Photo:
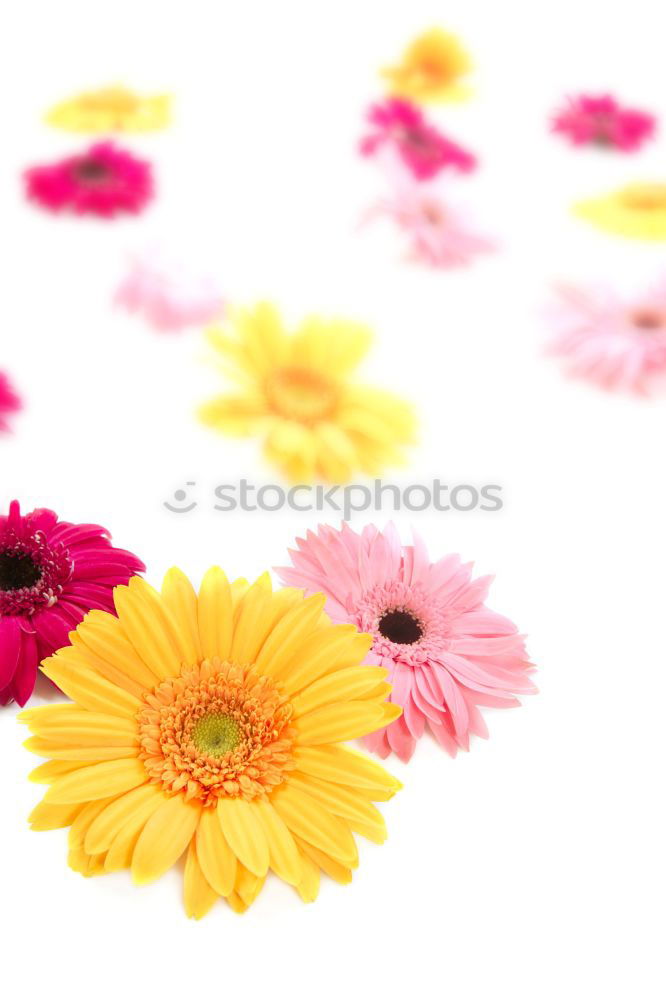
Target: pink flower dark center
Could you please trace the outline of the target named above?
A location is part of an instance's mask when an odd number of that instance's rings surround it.
[[[651,331],[664,328],[666,316],[657,309],[644,308],[642,309],[637,309],[632,315],[633,324],[640,329],[644,331]]]
[[[42,572],[29,555],[4,552],[0,554],[0,591],[6,592],[32,588],[41,580]]]
[[[42,608],[54,606],[61,594],[64,586],[72,575],[73,565],[68,551],[59,545],[49,545],[43,533],[39,532],[27,537],[18,537],[11,529],[0,540],[0,617],[7,615],[30,616]]]
[[[386,612],[378,622],[378,630],[382,636],[390,641],[398,644],[409,645],[416,643],[423,636],[423,629],[421,623],[410,612],[399,609],[394,609]]]
[[[73,171],[77,180],[83,183],[95,185],[106,182],[111,175],[111,170],[107,164],[93,158],[79,160],[74,166]]]

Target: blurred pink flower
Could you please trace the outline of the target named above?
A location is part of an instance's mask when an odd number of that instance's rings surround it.
[[[424,183],[417,184],[407,179],[395,178],[391,194],[367,213],[368,220],[378,216],[390,217],[407,237],[408,254],[410,258],[435,268],[451,268],[465,266],[472,262],[476,255],[494,250],[495,246],[492,240],[477,233],[460,209],[454,208],[448,200],[443,200],[438,186]]]
[[[14,390],[7,376],[0,370],[0,432],[8,432],[10,428],[7,417],[19,411],[22,406],[20,399]]]
[[[415,177],[420,180],[432,178],[445,168],[450,167],[462,172],[469,172],[477,166],[475,157],[445,136],[426,120],[422,112],[414,104],[399,98],[389,98],[381,104],[372,105],[367,116],[368,122],[376,128],[361,141],[360,148],[363,155],[370,156],[376,154],[378,150],[388,148],[394,151]]]
[[[651,292],[632,301],[625,301],[611,289],[602,287],[588,288],[564,286],[557,289],[557,300],[549,312],[555,333],[547,348],[548,354],[560,358],[568,374],[586,379],[608,390],[621,391],[644,396],[666,391],[666,280]]]
[[[384,758],[394,751],[404,762],[410,759],[426,725],[451,757],[460,749],[468,750],[471,733],[487,738],[488,732],[479,707],[510,707],[519,704],[515,694],[536,691],[529,675],[533,671],[522,636],[511,621],[487,608],[485,603],[492,577],[472,578],[472,564],[462,564],[458,555],[450,555],[432,563],[422,541],[415,536],[413,545],[402,546],[396,530],[390,523],[383,532],[369,524],[359,535],[345,522],[340,530],[325,525],[297,541],[297,549],[290,550],[292,566],[277,570],[284,584],[304,589],[307,595],[323,592],[327,598],[325,609],[334,623],[349,623],[373,637],[373,645],[365,663],[386,667],[393,688],[388,699],[402,706],[403,716],[365,739],[366,746]]]
[[[634,109],[622,107],[612,95],[606,95],[595,97],[584,94],[574,98],[569,98],[567,106],[555,115],[552,122],[553,131],[567,136],[574,145],[592,144],[625,152],[633,152],[654,134],[656,126],[656,118],[649,113]]]
[[[84,153],[73,155],[55,163],[28,168],[24,173],[27,197],[52,212],[69,211],[76,214],[90,214],[108,218],[123,213],[139,213],[153,196],[152,168],[150,164],[133,156],[110,142],[102,142],[93,145]]]
[[[128,271],[117,290],[115,301],[131,312],[139,314],[149,325],[162,332],[177,332],[188,326],[203,325],[221,316],[224,308],[224,301],[218,287],[211,278],[193,273],[169,260],[159,253],[146,252],[132,260]]]

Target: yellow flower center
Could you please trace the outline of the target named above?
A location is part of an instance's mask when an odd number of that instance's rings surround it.
[[[215,806],[220,797],[240,797],[251,799],[265,795],[284,780],[287,771],[293,767],[292,753],[291,705],[270,679],[257,675],[252,667],[223,662],[216,658],[183,671],[181,676],[164,681],[147,697],[138,717],[139,726],[140,756],[150,777],[170,794],[181,792],[186,798],[200,800],[204,806]]]
[[[633,184],[621,191],[621,199],[626,208],[641,211],[666,211],[666,184]]]
[[[310,368],[298,366],[288,366],[279,369],[270,376],[266,385],[266,394],[272,408],[283,417],[305,423],[313,423],[331,416],[337,404],[338,392],[334,381],[323,374]]]
[[[222,713],[212,713],[201,717],[192,729],[192,742],[199,751],[212,757],[219,757],[232,750],[236,749],[241,739],[241,728],[237,721],[230,715]]]

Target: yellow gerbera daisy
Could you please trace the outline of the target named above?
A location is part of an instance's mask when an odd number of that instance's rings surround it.
[[[339,743],[367,734],[391,722],[400,710],[385,700],[389,690],[384,669],[361,665],[373,639],[347,625],[332,625],[322,609],[326,598],[289,588],[273,592],[267,574],[250,586],[244,579],[230,583],[217,566],[206,573],[198,595],[179,569],[168,572],[160,594],[138,577],[115,590],[117,616],[94,610],[70,637],[72,643],[44,662],[43,671],[75,702],[26,710],[20,717],[34,733],[25,746],[48,760],[30,775],[50,787],[29,819],[37,831],[69,826],[69,865],[86,876],[130,868],[136,885],[153,882],[185,855],[184,896],[187,914],[199,918],[222,896],[239,913],[255,900],[270,868],[309,902],[317,896],[320,870],[342,883],[349,882],[358,857],[352,830],[381,844],[386,835],[384,820],[372,802],[390,798],[400,786],[381,766]]]
[[[58,104],[47,113],[46,120],[49,124],[70,131],[88,133],[111,132],[141,132],[161,129],[169,125],[171,112],[171,98],[167,95],[142,97],[121,86],[111,86],[90,92],[86,92]]]
[[[607,231],[628,237],[650,241],[666,241],[666,183],[634,183],[606,196],[583,201],[574,206],[574,213]]]
[[[416,101],[458,101],[469,97],[469,88],[460,83],[460,78],[468,74],[472,67],[471,59],[455,35],[434,27],[417,37],[406,49],[399,64],[382,70],[382,76],[389,80],[391,94]]]
[[[393,394],[353,383],[349,377],[369,348],[371,336],[367,328],[342,320],[307,319],[293,335],[284,330],[276,308],[264,302],[253,309],[235,312],[229,329],[214,328],[208,335],[223,371],[242,385],[241,393],[221,396],[203,406],[199,414],[204,423],[220,431],[240,435],[262,434],[265,439],[265,454],[292,482],[307,483],[319,480],[331,482],[347,482],[356,470],[376,476],[385,466],[404,462],[403,446],[413,440],[415,421],[412,408]]]

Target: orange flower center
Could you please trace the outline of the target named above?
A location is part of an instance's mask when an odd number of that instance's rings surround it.
[[[131,114],[137,110],[140,100],[134,94],[122,88],[107,88],[96,92],[83,95],[79,98],[80,105],[84,110],[92,112],[114,112],[120,114]]]
[[[271,375],[266,384],[266,393],[270,404],[277,413],[286,418],[306,423],[312,423],[329,417],[334,410],[338,400],[338,390],[333,380],[310,368],[298,366],[288,366],[279,369]]]
[[[203,661],[198,667],[186,668],[180,677],[164,681],[145,700],[146,704],[139,713],[140,756],[152,781],[162,784],[168,794],[182,792],[187,799],[197,799],[205,806],[215,806],[220,797],[240,797],[251,799],[267,794],[284,780],[286,772],[293,766],[292,754],[291,706],[270,679],[254,674],[252,667],[233,664],[216,659]]]
[[[658,184],[640,184],[632,185],[624,189],[621,196],[624,204],[628,208],[640,211],[666,211],[666,184]]]

